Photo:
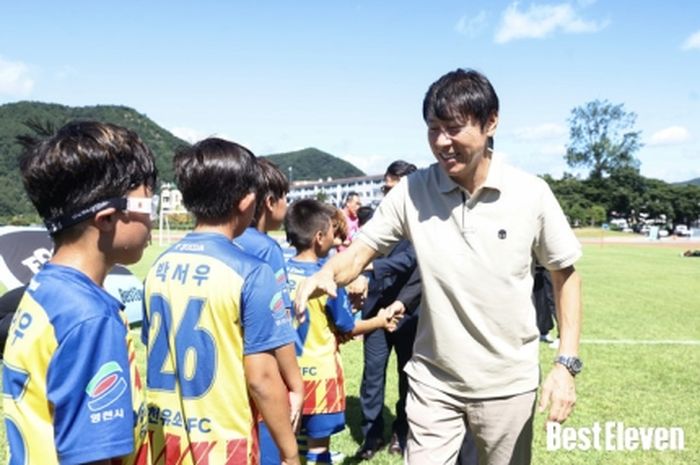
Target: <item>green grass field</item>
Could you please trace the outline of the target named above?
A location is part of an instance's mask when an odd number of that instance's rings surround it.
[[[533,464],[611,464],[648,465],[655,464],[700,464],[700,311],[700,259],[680,258],[678,248],[651,247],[643,245],[584,244],[584,256],[577,266],[583,278],[584,290],[584,322],[581,351],[586,367],[577,380],[578,404],[574,413],[564,426],[585,427],[619,421],[630,427],[682,427],[685,435],[685,450],[678,452],[635,451],[631,452],[593,451],[547,451],[544,424],[541,414],[536,417]],[[347,455],[346,464],[358,463],[351,458],[361,441],[358,393],[362,366],[362,342],[352,341],[342,347],[348,397],[348,428],[332,439],[332,448]],[[385,404],[386,426],[390,427],[396,394],[395,361],[389,367],[388,395]],[[153,245],[146,252],[141,262],[131,268],[141,278],[162,248]],[[377,465],[400,464],[401,460],[381,451],[370,463]],[[541,363],[544,372],[548,371],[555,350],[543,344],[541,348]],[[673,344],[668,341],[695,341],[695,344]],[[0,464],[6,462],[5,451],[0,451]],[[140,359],[143,364],[143,349]]]

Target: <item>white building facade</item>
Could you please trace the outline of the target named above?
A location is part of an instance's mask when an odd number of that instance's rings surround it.
[[[317,181],[302,181],[294,182],[290,188],[288,199],[290,203],[296,200],[306,198],[319,198],[342,208],[343,201],[349,192],[357,192],[360,196],[362,205],[376,207],[382,198],[381,188],[383,185],[383,174],[376,175],[334,179],[321,180]]]

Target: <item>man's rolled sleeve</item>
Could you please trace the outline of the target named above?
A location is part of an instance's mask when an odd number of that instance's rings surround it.
[[[542,181],[543,187],[541,203],[540,226],[539,234],[535,246],[535,253],[541,264],[550,271],[559,270],[573,265],[582,255],[581,245],[569,224],[557,200],[548,185]]]
[[[405,207],[408,194],[408,178],[403,178],[389,193],[380,203],[371,220],[362,227],[357,237],[363,241],[368,246],[382,255],[388,255],[391,250],[396,243],[405,237]]]

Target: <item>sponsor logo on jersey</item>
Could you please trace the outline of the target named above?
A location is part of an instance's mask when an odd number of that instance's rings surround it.
[[[270,303],[270,308],[273,312],[277,312],[285,309],[285,305],[282,292],[278,291],[279,292],[275,293]]]
[[[279,269],[275,274],[275,278],[276,282],[278,285],[285,284],[286,280],[284,269]]]
[[[111,361],[102,365],[98,371],[91,379],[85,391],[91,399],[88,403],[88,408],[94,412],[102,410],[117,401],[127,390],[127,383],[123,376],[123,371],[120,365],[115,361]]]

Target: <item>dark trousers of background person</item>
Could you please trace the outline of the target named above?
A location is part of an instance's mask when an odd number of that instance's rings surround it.
[[[535,269],[533,289],[533,299],[535,307],[537,324],[541,337],[546,336],[553,329],[556,316],[556,310],[550,272],[544,268],[538,265]]]
[[[459,453],[458,458],[456,465],[478,465],[478,458],[476,446],[473,436],[469,430],[467,429],[463,443],[461,449]]]
[[[384,420],[382,414],[385,399],[386,371],[392,349],[396,352],[399,384],[398,389],[399,396],[396,405],[396,418],[392,427],[393,433],[397,435],[401,447],[405,448],[408,431],[408,424],[406,418],[405,406],[408,389],[408,379],[403,370],[404,366],[412,356],[413,343],[415,338],[418,315],[406,315],[395,332],[391,333],[381,330],[376,330],[364,336],[364,365],[360,396],[360,402],[363,416],[362,429],[366,444],[377,444],[383,441]]]

